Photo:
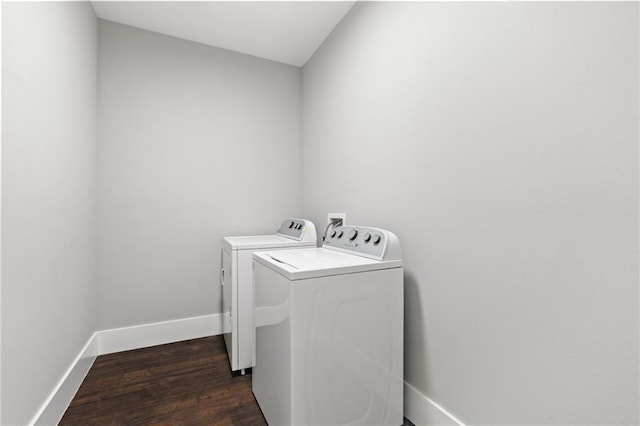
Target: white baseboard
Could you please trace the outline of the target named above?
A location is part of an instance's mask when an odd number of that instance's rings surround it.
[[[405,381],[404,392],[404,416],[416,425],[425,426],[466,426],[452,414],[408,383]]]
[[[32,425],[53,425],[58,424],[63,415],[92,365],[98,355],[98,343],[95,332],[89,339],[78,355],[64,374],[54,389],[33,418],[29,424]]]
[[[99,355],[129,350],[209,336],[221,334],[222,326],[222,313],[202,316],[140,325],[106,330],[97,331]]]
[[[115,352],[135,349],[203,337],[222,334],[222,314],[209,315],[107,330],[96,331],[90,338],[31,421],[29,425],[54,425],[59,422],[86,376],[97,356]]]

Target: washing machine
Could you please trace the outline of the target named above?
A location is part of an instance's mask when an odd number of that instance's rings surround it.
[[[258,250],[280,250],[290,248],[313,247],[317,246],[316,230],[314,224],[307,220],[295,218],[284,220],[274,235],[237,236],[225,237],[222,246],[221,261],[222,265],[220,279],[222,290],[222,326],[224,338],[232,371],[242,374],[254,364],[254,350],[253,293],[251,273],[252,269],[252,252]]]
[[[403,425],[403,265],[400,243],[393,233],[382,229],[360,226],[339,226],[328,235],[322,247],[271,252],[254,252],[253,258],[255,341],[256,357],[252,380],[252,390],[269,425]]]

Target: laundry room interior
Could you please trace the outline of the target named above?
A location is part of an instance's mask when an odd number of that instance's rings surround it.
[[[81,384],[103,358],[156,348],[154,366],[123,376],[130,383],[163,368],[162,351],[181,342],[218,346],[222,363],[192,386],[199,390],[211,376],[243,385],[260,421],[212,413],[225,403],[196,393],[159,415],[105,413],[109,424],[373,424],[360,418],[330,417],[332,410],[306,411],[274,393],[268,403],[294,410],[288,420],[273,420],[250,382],[259,378],[260,359],[288,351],[265,333],[251,370],[236,375],[224,349],[224,237],[282,234],[297,237],[314,225],[309,247],[290,249],[289,259],[304,250],[348,256],[349,247],[335,249],[339,230],[368,249],[379,236],[387,248],[398,242],[391,266],[402,269],[388,304],[399,294],[400,311],[375,311],[348,319],[362,339],[387,338],[394,346],[373,355],[392,359],[384,374],[396,368],[400,421],[416,425],[639,425],[639,256],[640,6],[639,2],[302,2],[85,2],[2,2],[0,416],[1,425],[61,424]],[[289,363],[292,387],[310,370],[294,368],[314,349],[301,343],[320,336],[291,319],[288,355],[272,361]],[[297,267],[253,253],[247,256],[253,268],[288,270],[289,288],[299,287]],[[355,401],[342,400],[344,406],[384,407],[353,391]],[[336,349],[320,366],[357,360]],[[366,264],[386,260],[384,252],[365,252]],[[300,312],[303,297],[293,289],[288,304]],[[400,328],[386,328],[385,317],[399,313]],[[323,400],[307,380],[308,404]],[[98,413],[109,397],[90,394]],[[334,213],[345,216],[341,227],[328,223]],[[384,414],[375,424],[400,424]],[[191,364],[185,358],[170,375]],[[309,295],[310,313],[320,302]],[[230,386],[216,395],[234,394]],[[289,399],[300,394],[288,387]]]

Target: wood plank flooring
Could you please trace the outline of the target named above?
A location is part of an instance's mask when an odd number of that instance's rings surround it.
[[[251,391],[251,375],[232,377],[222,336],[209,337],[130,351],[100,356],[95,362],[62,419],[59,425],[138,425],[161,424],[199,425],[267,425]]]

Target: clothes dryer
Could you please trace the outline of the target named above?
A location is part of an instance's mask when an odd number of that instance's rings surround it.
[[[316,230],[314,225],[311,221],[293,218],[283,221],[276,233],[271,235],[237,236],[225,237],[223,240],[221,258],[222,267],[220,280],[222,289],[223,334],[232,371],[237,371],[244,375],[246,369],[252,367],[254,363],[254,347],[253,294],[251,273],[252,269],[252,252],[258,250],[279,250],[297,247],[316,247],[317,243]]]
[[[252,390],[268,423],[272,425],[401,425],[403,421],[403,263],[399,241],[393,233],[382,229],[359,226],[340,226],[332,231],[321,248],[298,249],[273,252],[257,252],[253,253],[256,350],[256,357],[252,380]]]

